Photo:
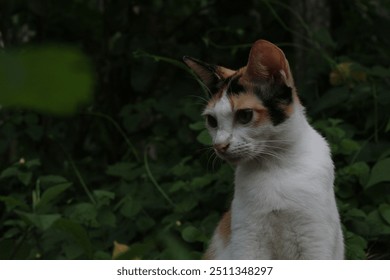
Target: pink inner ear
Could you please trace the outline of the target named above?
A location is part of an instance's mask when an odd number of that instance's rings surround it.
[[[275,45],[265,40],[257,40],[253,45],[250,52],[246,71],[250,78],[256,80],[260,80],[269,79],[272,77],[276,79],[280,78],[280,70],[284,71],[288,80],[289,74],[286,58],[282,50]]]

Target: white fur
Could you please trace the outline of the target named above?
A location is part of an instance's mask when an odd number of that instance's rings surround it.
[[[207,108],[204,113],[213,115],[218,121],[218,128],[208,128],[214,144],[229,143],[228,156],[234,158],[240,156],[235,172],[235,190],[232,204],[231,237],[227,245],[222,241],[217,230],[214,235],[210,247],[215,259],[344,259],[343,237],[333,189],[334,169],[327,143],[308,123],[301,105],[296,101],[293,113],[286,121],[276,126],[270,122],[255,128],[234,123],[234,113],[225,92],[222,98],[211,108]]]

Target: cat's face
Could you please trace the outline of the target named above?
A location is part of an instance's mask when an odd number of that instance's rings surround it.
[[[283,135],[284,125],[294,110],[294,102],[298,102],[288,64],[282,51],[274,45],[261,39],[253,45],[249,58],[248,65],[236,71],[219,66],[209,65],[189,57],[184,58],[185,63],[192,68],[210,90],[212,96],[202,114],[205,118],[207,128],[212,138],[214,150],[222,158],[233,163],[260,159],[267,155],[280,151],[284,145]]]

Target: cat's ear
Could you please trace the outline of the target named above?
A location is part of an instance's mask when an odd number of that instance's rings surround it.
[[[234,74],[236,72],[229,69],[221,66],[211,65],[213,64],[208,64],[192,57],[184,56],[183,59],[187,66],[191,68],[194,72],[202,81],[209,89],[213,89],[219,82]]]
[[[287,86],[292,88],[294,84],[293,78],[289,66],[289,64],[282,50],[275,45],[268,41],[264,40],[257,40],[253,45],[250,52],[245,74],[246,77],[253,82],[259,81],[260,82],[265,81],[269,81],[284,82]]]

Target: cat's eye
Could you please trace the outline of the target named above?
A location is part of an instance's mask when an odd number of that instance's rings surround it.
[[[212,128],[216,128],[218,126],[218,122],[217,122],[216,118],[210,115],[206,115],[206,120],[208,125]]]
[[[253,116],[253,110],[249,109],[241,109],[236,112],[236,121],[237,121],[241,124],[245,124],[249,123],[252,120]]]

